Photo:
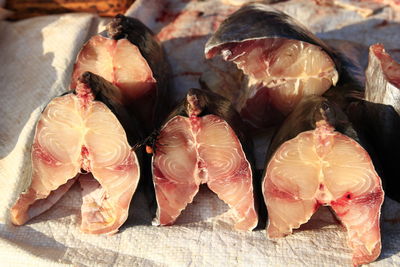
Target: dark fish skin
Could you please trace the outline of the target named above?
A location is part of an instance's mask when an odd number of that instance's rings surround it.
[[[364,99],[364,88],[359,82],[354,79],[349,79],[336,86],[331,87],[330,89],[325,92],[322,96],[328,99],[332,102],[339,106],[342,111],[346,113],[346,111],[349,105],[354,102],[360,101]]]
[[[154,112],[154,126],[159,125],[163,120],[170,110],[169,109],[169,105],[170,103],[168,90],[170,85],[170,76],[171,70],[163,49],[160,43],[157,39],[152,31],[140,21],[134,18],[125,16],[121,14],[117,14],[107,26],[107,30],[101,34],[112,39],[117,40],[126,38],[133,44],[137,46],[143,56],[149,65],[157,82],[157,87],[156,104]]]
[[[325,39],[324,41],[330,46],[340,61],[342,70],[341,72],[341,76],[338,82],[338,86],[344,85],[350,82],[357,83],[358,86],[357,90],[364,91],[365,81],[365,70],[368,64],[368,46],[353,42],[345,40],[333,39]]]
[[[383,184],[383,188],[387,196],[399,202],[400,202],[400,194],[399,190],[400,186],[399,171],[399,157],[397,156],[400,150],[400,117],[392,106],[369,102],[361,99],[360,101],[352,102],[348,107],[346,111],[347,115],[362,139],[370,145],[366,148],[372,159],[379,175],[382,179]]]
[[[369,54],[369,59],[368,66],[366,70],[366,80],[365,99],[372,102],[377,103],[394,106],[393,107],[400,116],[400,65],[393,60],[385,51],[383,45],[377,44],[370,47]],[[381,57],[385,57],[389,61],[389,60],[393,62],[391,68],[397,71],[399,77],[395,77],[395,81],[390,81],[386,75],[385,70],[381,64],[383,60],[378,57],[378,52]],[[389,64],[389,62],[384,63]]]
[[[267,38],[284,38],[302,41],[321,47],[335,62],[337,70],[340,70],[340,63],[331,48],[307,29],[300,23],[291,17],[284,13],[275,9],[271,6],[259,3],[245,5],[222,22],[218,29],[207,42],[205,48],[206,57],[210,58],[221,51],[224,47],[247,40],[251,40]]]
[[[95,97],[95,100],[99,101],[105,104],[113,113],[117,118],[121,124],[124,129],[127,136],[128,142],[131,147],[135,147],[139,142],[143,140],[144,134],[142,128],[137,120],[133,111],[129,109],[126,105],[124,105],[121,98],[120,89],[114,85],[103,78],[93,73],[89,72],[84,72],[79,79],[79,81],[87,85],[91,90]],[[77,93],[74,90],[73,93]]]

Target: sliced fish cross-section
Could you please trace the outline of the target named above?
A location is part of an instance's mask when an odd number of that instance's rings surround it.
[[[37,124],[32,149],[32,181],[27,191],[21,195],[11,210],[11,219],[14,224],[21,225],[50,208],[71,186],[78,178],[83,190],[82,223],[81,230],[88,233],[98,234],[116,232],[127,218],[130,201],[136,189],[140,173],[138,158],[128,142],[127,132],[116,116],[106,104],[95,99],[104,97],[98,90],[104,87],[113,89],[112,85],[91,73],[84,73],[78,81],[75,92],[54,98],[47,106],[43,112]],[[78,177],[81,172],[91,174],[84,177]],[[117,98],[108,100],[115,102]]]
[[[155,153],[153,157],[153,177],[158,205],[156,224],[168,225],[173,223],[187,204],[191,202],[199,189],[199,185],[204,183],[235,211],[236,219],[235,229],[252,230],[257,224],[258,220],[254,205],[252,178],[252,169],[247,159],[239,139],[229,124],[220,116],[213,114],[199,115],[208,107],[201,107],[199,98],[205,95],[201,90],[192,90],[187,94],[187,99],[182,106],[186,111],[187,117],[183,115],[175,115],[163,126],[157,139]],[[216,99],[221,103],[220,97]]]
[[[351,133],[351,125],[332,116],[341,112],[323,98],[314,97],[309,103],[300,103],[294,112],[285,123],[295,120],[303,122],[295,124],[283,126],[275,138],[271,147],[275,149],[270,158],[264,175],[263,190],[269,218],[267,232],[270,237],[281,237],[292,233],[292,229],[296,229],[308,221],[321,205],[330,206],[347,230],[348,234],[348,243],[353,252],[353,264],[358,265],[368,263],[374,260],[379,256],[381,248],[380,228],[379,224],[380,210],[384,197],[380,178],[377,174],[371,159],[366,150],[351,137],[336,131],[333,125],[347,133]],[[304,111],[313,106],[309,111],[311,115],[304,116]],[[312,130],[312,123],[313,119],[315,128]],[[303,112],[303,117],[297,116]],[[302,123],[305,127],[299,127]]]
[[[365,96],[366,100],[376,103],[394,106],[393,107],[400,116],[400,64],[395,61],[385,50],[383,44],[375,44],[370,47],[369,52],[369,60],[368,67],[366,71],[366,85]]]
[[[77,81],[84,72],[89,71],[102,77],[119,88],[123,97],[122,101],[134,110],[138,118],[148,131],[153,129],[155,121],[155,113],[159,118],[165,113],[168,94],[167,93],[169,66],[164,55],[161,45],[150,30],[141,22],[133,18],[117,15],[107,26],[107,30],[99,34],[94,36],[85,44],[77,57],[72,77],[71,89],[75,89]]]
[[[225,61],[231,61],[248,76],[247,83],[243,83],[243,90],[235,99],[235,107],[247,121],[257,127],[264,127],[274,122],[275,113],[278,112],[285,116],[290,112],[303,97],[314,94],[321,95],[338,81],[338,69],[332,50],[314,35],[289,16],[266,5],[260,4],[251,4],[243,7],[226,19],[221,25],[217,31],[206,44],[205,54],[208,59],[220,53]],[[269,119],[259,120],[260,117]],[[218,91],[218,87],[211,90]],[[267,110],[265,106],[271,106]]]

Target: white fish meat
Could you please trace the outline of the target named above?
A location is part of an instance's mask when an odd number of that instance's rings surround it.
[[[83,189],[82,224],[82,231],[95,234],[108,233],[115,233],[127,218],[130,201],[136,189],[140,174],[138,158],[128,141],[127,132],[117,117],[105,103],[94,99],[99,98],[101,86],[108,87],[109,90],[119,90],[110,84],[91,73],[85,73],[78,81],[75,93],[70,93],[53,99],[44,110],[37,124],[32,149],[32,181],[26,192],[22,193],[11,210],[11,219],[14,224],[21,225],[48,209],[71,187],[79,173],[91,172],[93,178],[86,177],[79,181]],[[117,99],[109,99],[115,102]]]
[[[321,205],[330,206],[347,230],[348,243],[353,252],[353,265],[359,265],[371,262],[379,256],[381,248],[380,228],[379,224],[380,210],[384,197],[380,178],[376,172],[370,156],[364,148],[352,138],[357,138],[349,122],[344,120],[343,113],[325,98],[316,96],[301,103],[288,118],[272,142],[270,156],[264,176],[263,191],[269,218],[267,232],[270,237],[282,237],[292,233],[292,229],[296,229],[308,221]],[[335,128],[340,129],[350,136],[337,132]]]
[[[236,219],[235,228],[242,230],[251,230],[257,225],[258,219],[255,209],[254,203],[251,166],[247,159],[239,139],[229,124],[219,116],[214,114],[200,115],[205,109],[212,113],[212,105],[223,105],[220,97],[214,98],[217,102],[207,100],[210,106],[201,104],[208,95],[200,90],[192,89],[187,96],[187,100],[180,106],[186,110],[187,117],[182,115],[173,116],[162,128],[155,144],[155,153],[153,157],[153,179],[155,186],[158,208],[156,218],[156,224],[167,225],[173,224],[183,209],[191,202],[198,191],[200,184],[205,184],[235,211]]]

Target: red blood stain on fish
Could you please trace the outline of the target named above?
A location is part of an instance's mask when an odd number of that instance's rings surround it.
[[[88,148],[86,146],[82,146],[81,151],[82,160],[81,167],[82,169],[88,172],[90,172],[90,167],[89,152]]]
[[[294,198],[296,197],[291,193],[278,189],[278,187],[273,184],[271,184],[268,188],[268,192],[272,195],[277,198],[279,198],[287,200],[292,200],[296,201],[298,200]]]
[[[90,89],[88,85],[79,81],[77,83],[76,90],[75,90],[78,97],[80,101],[81,106],[83,109],[87,109],[86,108],[90,102],[94,100],[94,96],[91,89]]]
[[[57,160],[53,157],[41,147],[38,143],[34,143],[32,147],[32,156],[36,158],[43,160],[41,161],[48,165],[56,165],[59,161]]]
[[[191,124],[191,128],[193,132],[193,133],[197,133],[199,131],[200,127],[200,122],[198,118],[194,116],[191,116],[190,119]]]

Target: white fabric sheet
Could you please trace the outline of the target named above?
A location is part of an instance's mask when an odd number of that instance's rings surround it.
[[[151,226],[152,215],[149,211],[149,201],[138,191],[132,202],[132,213],[127,222],[116,235],[96,236],[84,234],[79,231],[81,198],[79,185],[74,185],[68,193],[48,211],[30,221],[26,225],[17,227],[10,224],[9,209],[29,183],[30,167],[30,147],[36,122],[41,112],[50,99],[67,91],[75,58],[83,44],[91,35],[103,29],[105,22],[90,14],[68,14],[34,18],[12,23],[0,21],[0,213],[0,266],[7,266],[336,266],[351,266],[351,252],[346,243],[346,233],[327,208],[322,208],[308,223],[288,237],[276,240],[268,239],[264,229],[247,233],[235,231],[227,218],[228,207],[206,188],[202,187],[195,199],[182,214],[174,226],[166,227]],[[183,1],[143,0],[135,3],[127,13],[139,18],[153,30],[163,42],[173,69],[175,89],[171,92],[177,100],[191,87],[199,87],[198,80],[205,71],[224,72],[224,64],[217,60],[205,61],[203,54],[204,44],[209,36],[226,16],[238,8],[236,4],[243,1]],[[322,37],[348,40],[367,45],[382,41],[389,49],[400,49],[400,38],[399,15],[388,7],[372,16],[365,18],[355,12],[341,8],[315,6],[312,1],[289,1],[275,5],[280,9],[297,18]],[[386,198],[382,216],[382,252],[380,258],[370,266],[400,266],[400,204]],[[256,151],[261,151],[258,162],[262,162],[262,150],[269,140],[259,140]],[[388,24],[379,24],[386,19]]]

